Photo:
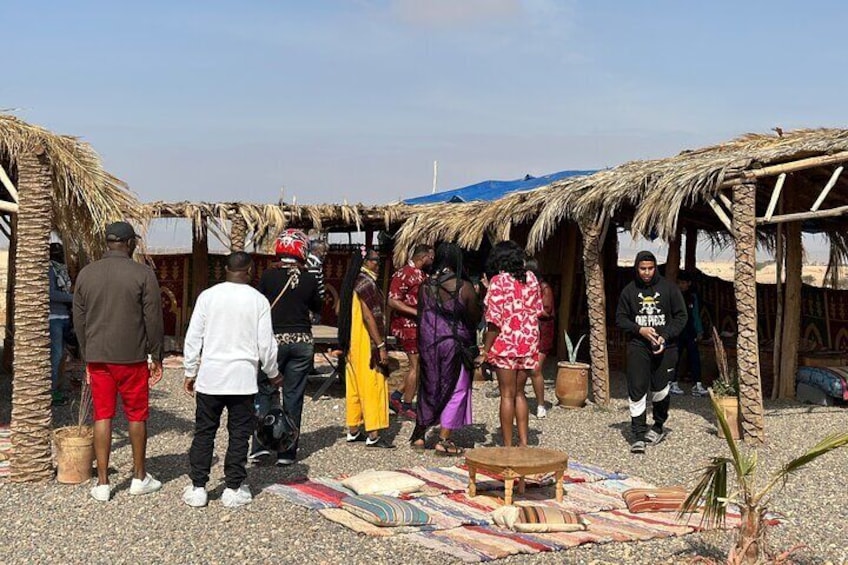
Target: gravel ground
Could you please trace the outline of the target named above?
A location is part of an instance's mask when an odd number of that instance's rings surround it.
[[[220,505],[226,435],[220,432],[209,488],[213,489],[207,509],[185,507],[179,497],[187,483],[187,455],[193,424],[193,401],[181,393],[181,372],[171,368],[153,392],[148,450],[149,470],[165,483],[160,493],[136,498],[128,496],[131,456],[124,420],[117,420],[112,463],[113,500],[105,505],[88,497],[89,485],[70,486],[53,483],[30,485],[0,484],[0,537],[3,541],[0,563],[39,562],[139,563],[144,562],[193,563],[268,562],[303,563],[415,563],[419,565],[451,562],[450,557],[398,539],[380,539],[359,535],[271,495],[260,494],[249,507],[229,511]],[[609,409],[590,407],[580,410],[550,409],[547,420],[531,419],[531,444],[565,450],[573,459],[632,474],[661,485],[693,484],[698,469],[712,456],[724,453],[727,446],[714,434],[706,398],[675,397],[672,404],[669,439],[643,456],[630,456],[623,431],[627,429],[628,416],[622,375],[613,376],[614,401]],[[793,554],[797,563],[848,563],[848,507],[844,486],[848,472],[848,450],[827,455],[796,477],[775,497],[772,507],[786,516],[786,524],[771,530],[769,541],[773,548],[785,549],[801,543],[808,547]],[[344,400],[340,388],[332,387],[329,397],[316,402],[306,401],[300,462],[290,468],[250,467],[248,481],[254,493],[275,482],[300,476],[333,476],[372,468],[391,469],[415,465],[445,465],[445,459],[412,451],[407,445],[412,423],[393,424],[391,432],[400,448],[380,453],[344,444]],[[585,546],[562,552],[513,557],[503,563],[676,563],[697,555],[717,557],[730,545],[729,533],[716,532],[654,541]],[[760,450],[761,466],[771,470],[828,433],[848,429],[848,408],[814,407],[782,402],[765,402],[768,445]],[[466,446],[490,444],[498,433],[497,400],[483,396],[491,383],[475,383],[474,410],[476,424],[457,435],[458,442]],[[0,376],[0,422],[9,422],[9,376]],[[57,426],[73,420],[71,407],[55,408]],[[556,399],[548,382],[548,401]],[[318,382],[309,385],[307,395],[316,389]]]

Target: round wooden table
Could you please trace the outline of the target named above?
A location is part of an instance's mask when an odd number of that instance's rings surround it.
[[[484,470],[501,475],[504,479],[504,500],[506,505],[512,505],[513,484],[516,478],[519,482],[519,493],[524,493],[525,483],[524,477],[528,475],[554,472],[556,481],[556,500],[561,503],[563,496],[563,476],[567,466],[568,457],[566,453],[548,449],[525,447],[495,447],[471,449],[464,454],[469,474],[468,496],[476,496],[476,470]]]

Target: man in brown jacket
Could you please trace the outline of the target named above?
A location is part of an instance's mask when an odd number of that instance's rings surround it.
[[[115,222],[106,227],[107,251],[100,260],[87,265],[78,275],[73,305],[74,321],[82,357],[86,363],[87,382],[91,385],[94,416],[94,442],[98,479],[90,494],[98,501],[107,502],[111,494],[108,478],[108,467],[111,448],[112,424],[116,406],[116,396],[120,393],[128,427],[133,456],[133,477],[130,488],[130,495],[153,493],[161,488],[161,483],[146,472],[145,465],[149,403],[149,386],[155,385],[162,377],[163,325],[159,284],[151,268],[131,260],[138,237],[131,225],[125,222]],[[148,354],[152,362],[148,366]]]

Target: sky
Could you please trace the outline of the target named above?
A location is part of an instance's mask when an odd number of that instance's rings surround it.
[[[384,203],[431,192],[434,161],[438,161],[437,189],[451,189],[487,179],[512,179],[570,169],[604,168],[635,159],[662,157],[755,131],[844,125],[844,95],[848,81],[842,67],[846,41],[842,26],[848,6],[840,2],[730,1],[426,0],[253,1],[41,2],[2,0],[4,78],[0,83],[0,109],[55,131],[83,137],[100,153],[108,170],[126,181],[141,200],[215,200]]]

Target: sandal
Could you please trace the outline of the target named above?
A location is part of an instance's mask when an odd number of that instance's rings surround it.
[[[434,450],[436,455],[444,457],[453,456],[460,456],[464,454],[464,448],[456,445],[455,442],[449,439],[443,439],[439,441]]]

